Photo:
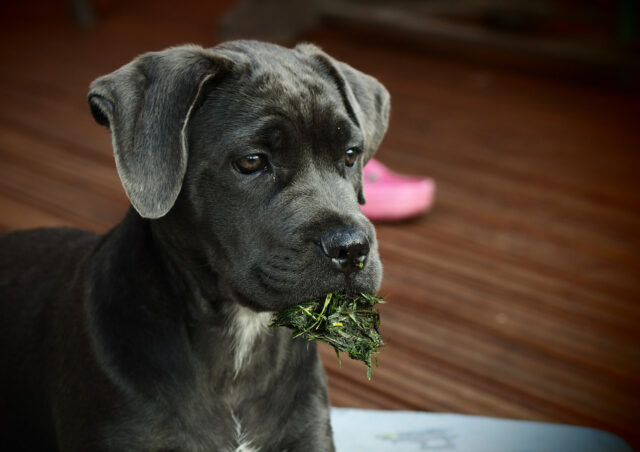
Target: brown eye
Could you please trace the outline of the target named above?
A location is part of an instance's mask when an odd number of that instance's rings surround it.
[[[353,166],[357,159],[360,153],[361,152],[359,148],[355,147],[348,149],[345,154],[345,162],[346,166],[351,167]]]
[[[259,154],[255,154],[251,155],[245,156],[233,162],[233,165],[236,170],[243,174],[251,174],[263,170],[267,164],[267,160],[266,156]]]

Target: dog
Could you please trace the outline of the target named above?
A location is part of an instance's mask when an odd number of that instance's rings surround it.
[[[377,148],[388,126],[390,95],[380,82],[333,58],[312,44],[301,44],[292,49],[254,41],[233,41],[208,49],[189,44],[143,55],[91,84],[88,101],[95,120],[110,130],[116,167],[131,206],[123,221],[103,236],[69,227],[12,232],[0,238],[0,384],[1,440],[8,451],[334,451],[325,376],[314,342],[292,338],[291,330],[267,328],[273,311],[330,293],[376,293],[382,273],[374,228],[358,209],[365,201],[361,169]]]

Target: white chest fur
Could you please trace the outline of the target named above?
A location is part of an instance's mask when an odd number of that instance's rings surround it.
[[[254,447],[250,440],[249,441],[239,419],[233,411],[231,411],[231,415],[234,422],[236,438],[237,446],[231,451],[236,452],[257,452],[260,450]]]
[[[233,339],[234,361],[234,372],[237,377],[243,366],[247,365],[250,361],[256,339],[262,334],[268,334],[268,326],[272,313],[267,312],[259,313],[243,306],[237,305],[235,311],[232,315],[229,327],[229,333]]]

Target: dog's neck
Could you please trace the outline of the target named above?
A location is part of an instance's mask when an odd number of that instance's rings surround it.
[[[91,270],[94,274],[96,283],[90,290],[92,303],[88,312],[93,319],[105,319],[96,326],[96,345],[118,343],[118,336],[131,337],[147,349],[141,356],[132,357],[126,343],[118,350],[97,350],[104,358],[118,361],[113,368],[144,368],[154,375],[139,373],[130,376],[147,385],[165,375],[169,379],[196,379],[194,367],[206,367],[220,378],[234,380],[252,362],[258,337],[274,334],[267,327],[269,313],[259,313],[224,298],[215,287],[215,275],[203,283],[203,271],[184,261],[179,252],[174,252],[163,236],[156,233],[150,223],[131,210],[122,222],[103,239],[114,246],[98,246],[92,258]],[[110,284],[116,286],[123,296],[105,299],[104,294],[113,293],[113,289],[106,288]],[[156,350],[163,350],[163,356],[157,356]],[[120,301],[134,299],[135,303]]]
[[[184,275],[188,268],[178,268],[179,262],[166,260],[164,242],[161,247],[148,222],[131,212],[123,222],[107,235],[89,258],[88,271],[93,273],[82,279],[93,283],[86,287],[85,308],[88,323],[86,329],[97,364],[117,390],[125,394],[136,414],[143,409],[150,413],[138,427],[155,431],[173,430],[178,434],[198,438],[204,444],[219,444],[220,440],[237,444],[237,450],[249,450],[248,444],[268,444],[274,432],[284,432],[297,416],[310,412],[316,413],[322,424],[328,426],[326,385],[315,343],[292,339],[288,329],[266,329],[267,314],[259,314],[237,303],[222,299],[206,300],[210,310],[204,320],[193,317],[199,308],[190,306],[205,303],[191,298],[202,295]],[[202,450],[223,450],[219,447],[207,447]]]

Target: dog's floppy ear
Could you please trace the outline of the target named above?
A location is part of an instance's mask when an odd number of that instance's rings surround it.
[[[117,170],[127,195],[135,209],[145,218],[159,218],[166,214],[173,206],[180,192],[187,165],[188,122],[200,99],[204,86],[217,75],[229,69],[232,64],[229,59],[197,46],[182,46],[142,55],[114,72],[96,79],[91,85],[88,100],[93,115],[96,121],[110,129]]]
[[[376,79],[355,69],[347,64],[336,60],[314,45],[305,43],[297,45],[296,49],[315,58],[327,72],[328,76],[334,79],[337,85],[351,119],[359,126],[363,134],[364,140],[363,158],[359,159],[361,169],[372,156],[377,149],[388,127],[390,108],[390,95],[384,86]],[[359,182],[358,199],[361,204],[365,203],[361,180]]]

